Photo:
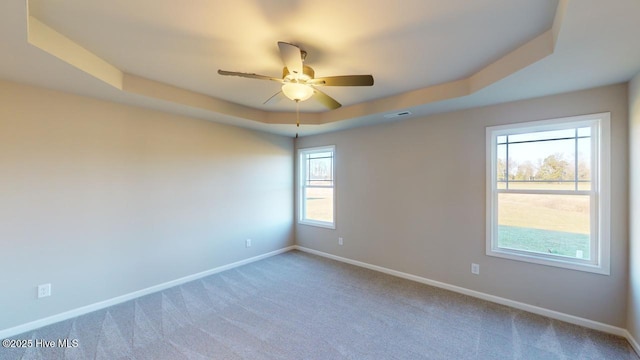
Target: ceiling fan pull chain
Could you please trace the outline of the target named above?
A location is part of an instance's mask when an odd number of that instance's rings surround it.
[[[298,138],[298,130],[300,126],[299,111],[299,100],[295,100],[296,104],[296,126],[297,128],[295,138]]]

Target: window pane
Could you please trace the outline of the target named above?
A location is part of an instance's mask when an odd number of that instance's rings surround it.
[[[332,167],[333,163],[333,159],[330,153],[322,153],[326,155],[322,157],[316,157],[307,161],[307,184],[312,185],[331,186],[333,182],[333,171]],[[310,154],[313,155],[318,155],[316,154]]]
[[[578,180],[591,180],[591,138],[583,138],[578,140]]]
[[[591,127],[586,127],[582,128],[579,128],[578,131],[578,135],[579,137],[586,136],[591,136]]]
[[[573,170],[571,166],[575,151],[575,140],[559,140],[538,142],[510,144],[509,149],[509,166],[513,171],[519,180],[535,179],[536,180],[573,180]]]
[[[556,130],[550,131],[544,131],[513,135],[509,135],[509,142],[533,141],[534,140],[545,140],[566,138],[575,136],[575,129],[571,128],[571,129]]]
[[[306,212],[304,219],[313,220],[327,222],[333,222],[333,188],[321,188],[307,187],[305,190],[305,196],[306,202],[305,206]]]
[[[308,159],[325,158],[332,157],[332,152],[328,151],[324,152],[315,152],[307,154]]]
[[[509,189],[561,190],[575,190],[575,148],[576,144],[575,139],[538,141],[510,144],[508,146],[509,157],[508,161],[509,177]],[[576,130],[572,130],[574,135]]]
[[[590,198],[586,195],[518,194],[498,194],[498,247],[502,248],[534,252],[544,254],[550,254],[586,260],[590,260]]]
[[[506,181],[506,152],[507,146],[505,145],[498,145],[497,148],[497,165],[496,163],[497,179],[499,181]]]

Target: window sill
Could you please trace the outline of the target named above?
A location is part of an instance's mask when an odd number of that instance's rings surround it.
[[[507,250],[497,249],[487,249],[486,255],[496,257],[517,261],[526,262],[541,265],[556,267],[573,270],[593,273],[603,275],[610,275],[610,271],[609,266],[570,261],[572,260],[568,259],[565,260],[560,258],[557,259],[538,256],[532,253],[518,253]]]
[[[330,223],[318,221],[308,220],[300,220],[297,224],[317,227],[331,229],[335,230],[335,223]]]

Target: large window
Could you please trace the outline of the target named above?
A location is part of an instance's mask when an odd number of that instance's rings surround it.
[[[334,162],[335,146],[303,149],[299,150],[299,223],[304,224],[331,228],[335,228],[335,220],[334,216],[335,204],[334,177]]]
[[[487,255],[604,274],[609,272],[609,113],[582,116],[491,127],[487,129]]]

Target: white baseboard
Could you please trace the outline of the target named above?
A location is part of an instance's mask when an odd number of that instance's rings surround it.
[[[640,345],[636,340],[631,334],[628,330],[625,330],[625,337],[631,345],[635,351],[638,356],[640,356]]]
[[[260,255],[218,267],[160,284],[120,296],[96,303],[78,308],[41,319],[6,329],[0,330],[0,339],[4,339],[62,321],[66,320],[121,303],[140,297],[176,286],[211,275],[273,256],[293,250],[295,245],[284,248]]]
[[[639,348],[626,329],[621,328],[591,320],[528,304],[492,295],[445,283],[410,274],[354,260],[319,251],[295,245],[295,249],[353,265],[377,271],[398,277],[444,289],[492,302],[544,316],[569,323],[604,332],[627,338],[638,354]]]

